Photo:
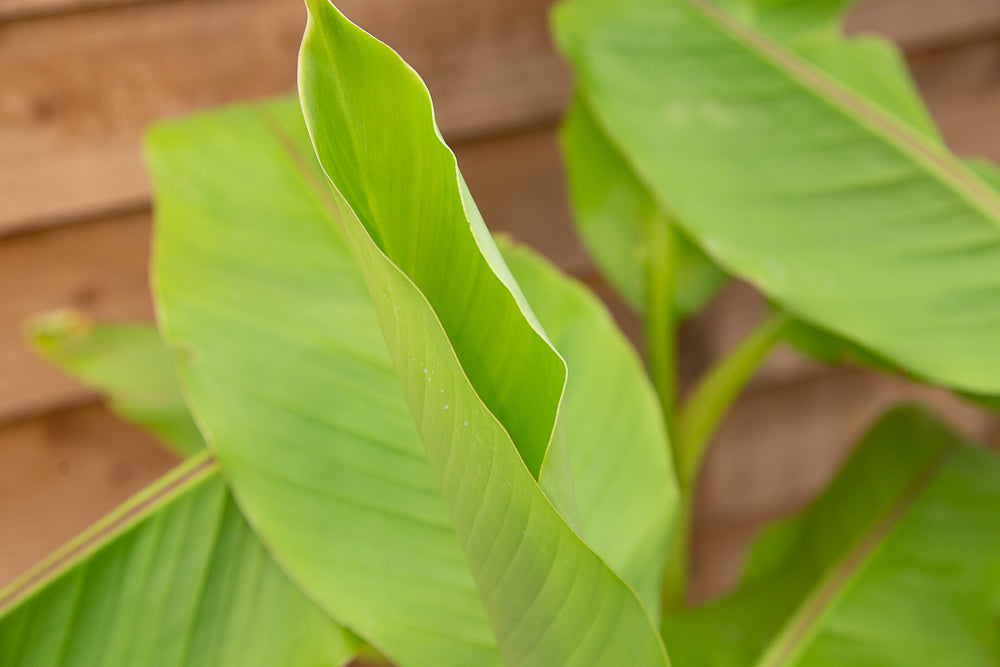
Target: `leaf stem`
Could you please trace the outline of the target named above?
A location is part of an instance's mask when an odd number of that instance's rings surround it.
[[[668,548],[668,559],[663,582],[661,602],[662,612],[666,615],[670,613],[682,610],[686,607],[687,595],[687,583],[689,572],[689,546],[692,524],[693,497],[682,492],[677,518],[674,525]]]
[[[674,424],[677,390],[677,325],[675,311],[677,233],[671,221],[656,210],[647,220],[647,242],[645,342],[647,361],[651,378],[659,399],[675,468],[679,464]],[[682,493],[681,511],[673,532],[663,591],[664,607],[675,607],[683,604],[687,573],[687,554],[686,543],[690,514],[685,508],[689,503]]]
[[[680,418],[675,446],[677,450],[678,472],[682,492],[692,486],[699,471],[706,448],[722,417],[773,347],[781,338],[791,320],[787,314],[778,312],[765,319],[734,349],[705,374],[694,389],[685,405]]]
[[[648,219],[647,240],[648,257],[647,262],[645,340],[647,361],[651,378],[659,399],[668,434],[672,438],[673,434],[676,393],[676,324],[674,320],[675,298],[676,233],[670,221],[657,211]]]
[[[681,505],[678,518],[671,541],[668,564],[664,580],[662,602],[665,611],[683,609],[686,603],[686,584],[688,573],[690,535],[692,524],[695,485],[708,444],[721,418],[772,348],[781,338],[792,318],[783,313],[776,313],[761,323],[733,350],[705,374],[696,386],[679,417],[673,440],[674,458],[680,487]]]

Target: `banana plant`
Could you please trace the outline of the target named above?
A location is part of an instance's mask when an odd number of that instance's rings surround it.
[[[896,408],[872,427],[828,489],[800,514],[769,527],[753,549],[737,592],[695,608],[685,596],[692,493],[701,461],[717,421],[775,343],[788,340],[818,358],[866,363],[988,400],[1000,393],[1000,358],[988,342],[1000,332],[996,172],[984,163],[964,164],[947,153],[892,47],[874,38],[845,40],[838,28],[839,0],[563,0],[553,13],[556,38],[574,69],[578,88],[562,132],[570,192],[580,233],[611,282],[646,319],[645,366],[597,298],[529,249],[490,233],[435,122],[432,101],[421,79],[393,50],[350,22],[327,0],[306,0],[309,16],[300,54],[298,96],[213,111],[153,127],[145,141],[157,215],[151,274],[158,324],[96,324],[71,311],[42,317],[30,329],[39,353],[106,395],[111,409],[153,434],[185,460],[178,467],[0,593],[0,665],[340,665],[361,658],[403,665],[986,665],[1000,662],[1000,459],[917,408]],[[704,377],[681,407],[676,392],[676,327],[735,275],[767,294],[776,312]]]

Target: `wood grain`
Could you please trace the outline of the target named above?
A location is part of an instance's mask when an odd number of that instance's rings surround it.
[[[304,20],[301,0],[174,0],[170,2],[128,2],[117,8],[0,25],[0,79],[6,83],[0,98],[0,192],[5,193],[5,205],[0,210],[0,233],[101,215],[143,205],[149,194],[138,147],[145,127],[154,120],[241,99],[257,98],[290,90],[294,86],[295,55]],[[378,2],[344,0],[339,4],[352,18],[399,50],[424,76],[435,98],[442,129],[452,141],[555,119],[570,89],[568,73],[550,44],[546,16],[549,0],[513,0],[466,3],[450,0]],[[850,25],[853,31],[878,29],[914,48],[953,41],[971,27],[979,31],[1000,28],[1000,13],[994,0],[868,0],[855,9]],[[86,2],[82,0],[7,0],[7,13],[55,2]]]
[[[52,16],[58,14],[105,9],[123,5],[135,4],[143,2],[153,2],[162,0],[0,0],[0,22],[8,22]]]
[[[135,214],[97,222],[71,226],[48,233],[26,235],[0,242],[0,285],[4,285],[4,297],[0,301],[0,423],[92,398],[91,393],[33,354],[25,341],[22,328],[28,318],[50,310],[67,307],[77,308],[100,320],[152,319],[152,308],[147,286],[149,215]]]
[[[951,148],[960,155],[986,157],[1000,162],[1000,36],[995,38],[911,58],[912,71],[929,107]]]
[[[172,2],[140,3],[119,8],[2,25],[0,35],[0,189],[5,199],[0,211],[0,233],[83,218],[140,206],[148,200],[148,187],[141,161],[140,141],[145,127],[155,120],[242,99],[253,99],[293,90],[296,54],[305,20],[302,0],[177,0]],[[371,3],[366,0],[349,0],[339,5],[362,25],[394,45],[423,75],[435,98],[441,127],[453,140],[555,117],[567,96],[568,77],[548,41],[545,26],[546,0],[512,0],[460,4],[452,0]]]
[[[862,0],[849,12],[846,24],[848,32],[878,32],[888,37],[910,51],[922,51],[956,44],[1000,32],[1000,3],[992,0]]]
[[[0,429],[0,587],[169,469],[177,462],[173,456],[139,431],[117,419],[101,406],[91,405],[32,419]]]

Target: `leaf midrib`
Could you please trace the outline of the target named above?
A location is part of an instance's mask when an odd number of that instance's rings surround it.
[[[780,667],[786,664],[811,634],[826,611],[834,604],[841,593],[854,578],[862,571],[881,543],[895,528],[930,484],[961,446],[956,444],[948,445],[916,473],[913,479],[894,502],[881,514],[814,586],[756,662],[754,667]]]
[[[988,185],[945,150],[938,151],[922,139],[898,125],[893,119],[847,88],[772,41],[736,20],[725,11],[708,0],[680,0],[736,42],[796,80],[815,97],[848,116],[924,166],[994,224],[1000,224],[1000,199]]]

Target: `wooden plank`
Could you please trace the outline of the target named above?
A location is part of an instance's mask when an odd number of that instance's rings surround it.
[[[748,549],[759,532],[760,525],[753,523],[744,525],[730,526],[725,530],[705,533],[697,523],[691,546],[691,565],[689,593],[690,601],[694,604],[705,602],[731,591],[738,583]],[[740,489],[733,489],[732,493],[740,493]]]
[[[136,214],[108,220],[66,227],[50,233],[25,235],[0,242],[0,284],[5,288],[0,304],[0,423],[28,414],[36,414],[58,406],[92,398],[90,392],[41,360],[30,351],[21,331],[27,318],[58,308],[75,307],[101,320],[152,319],[152,309],[147,287],[149,232],[148,214]]]
[[[113,416],[104,407],[92,405],[0,428],[0,586],[4,585],[36,562],[175,465],[176,459],[146,436]]]
[[[6,194],[0,214],[0,233],[141,206],[149,196],[138,150],[142,131],[150,121],[239,99],[261,97],[291,89],[294,82],[294,58],[304,19],[300,0],[176,0],[171,2],[133,3],[117,9],[7,24],[0,45],[0,80],[5,81],[5,95],[0,108],[0,191]],[[557,117],[567,96],[569,76],[549,42],[546,16],[549,0],[495,0],[471,4],[450,0],[386,3],[346,0],[341,6],[367,28],[396,47],[424,75],[435,97],[443,130],[453,140]],[[999,21],[994,0],[956,0],[957,4],[920,0],[870,0],[854,12],[852,30],[880,29],[914,46],[927,45],[931,35],[954,37],[963,25],[994,26]]]
[[[149,196],[140,156],[141,132],[151,121],[237,100],[269,96],[293,89],[296,53],[304,23],[302,0],[175,0],[3,25],[0,46],[0,81],[4,81],[4,95],[0,101],[0,187],[5,203],[0,209],[0,233],[143,206]],[[555,117],[567,96],[568,78],[548,39],[546,24],[547,0],[494,0],[472,4],[449,0],[384,3],[349,0],[340,3],[344,10],[369,30],[393,44],[423,75],[436,100],[439,123],[452,140]]]
[[[993,0],[870,0],[862,0],[849,11],[846,27],[849,33],[876,32],[883,34],[910,51],[920,51],[955,44],[1000,32],[1000,3]]]
[[[910,58],[912,71],[928,105],[952,150],[961,155],[979,155],[1000,162],[1000,38]]]
[[[142,2],[151,2],[160,0],[0,0],[0,23],[51,16],[57,14],[104,9],[122,5],[135,4]]]
[[[26,319],[55,308],[74,307],[103,320],[152,319],[152,310],[147,285],[150,226],[149,214],[144,212],[12,237],[0,242],[0,285],[9,286],[0,302],[0,423],[92,398],[92,394],[35,356],[25,343],[21,331]],[[472,191],[490,226],[540,250],[569,272],[586,273],[590,262],[573,235],[560,175],[559,156],[552,127],[505,138],[488,140],[460,147],[456,154]]]

